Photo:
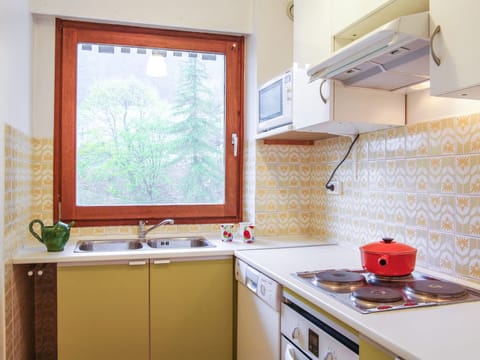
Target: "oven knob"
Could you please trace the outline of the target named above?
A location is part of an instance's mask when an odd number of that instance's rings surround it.
[[[295,327],[292,332],[292,336],[291,334],[292,339],[298,339],[300,335],[300,331],[298,327]]]
[[[332,352],[328,352],[324,357],[323,360],[335,360],[335,358]]]

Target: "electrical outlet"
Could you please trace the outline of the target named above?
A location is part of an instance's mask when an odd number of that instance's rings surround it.
[[[327,189],[327,194],[336,195],[342,195],[343,189],[343,185],[341,181],[333,181],[329,184],[333,186],[333,190]]]

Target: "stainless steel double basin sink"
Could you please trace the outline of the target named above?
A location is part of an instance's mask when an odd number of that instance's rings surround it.
[[[124,240],[120,239],[116,240],[84,240],[77,242],[74,252],[79,253],[106,252],[133,251],[145,249],[179,249],[202,248],[216,247],[203,236],[193,236],[191,237],[170,237],[149,239],[144,241],[137,239]]]

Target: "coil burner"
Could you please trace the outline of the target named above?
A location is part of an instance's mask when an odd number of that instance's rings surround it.
[[[391,288],[380,286],[366,286],[357,289],[352,292],[352,301],[356,303],[359,306],[366,309],[377,308],[379,307],[387,309],[391,308],[393,306],[397,306],[405,304],[404,297],[402,291],[396,288]]]
[[[450,304],[480,300],[480,291],[455,283],[435,278],[415,271],[408,275],[395,277],[379,276],[362,270],[330,269],[328,270],[299,272],[292,275],[296,277],[361,313],[368,313],[392,310],[406,309],[416,307]]]
[[[349,293],[354,290],[365,285],[366,281],[364,276],[355,272],[338,270],[332,270],[326,271],[319,272],[315,274],[311,283],[326,290],[334,292]]]
[[[468,295],[467,290],[462,286],[454,283],[437,280],[418,280],[408,284],[405,289],[406,294],[411,298],[419,302],[442,302],[465,299]]]

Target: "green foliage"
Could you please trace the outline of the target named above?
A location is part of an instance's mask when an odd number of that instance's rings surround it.
[[[206,75],[205,64],[196,57],[187,59],[181,66],[181,74],[174,105],[174,115],[178,120],[173,126],[173,131],[177,136],[174,151],[175,161],[183,166],[184,175],[181,181],[180,186],[187,202],[195,203],[218,202],[223,202],[224,166],[224,125],[223,121],[224,109],[224,99],[215,97],[208,83],[208,79]]]
[[[87,194],[86,203],[103,204],[129,204],[150,203],[158,200],[163,192],[167,193],[170,180],[166,166],[172,146],[165,128],[168,124],[168,109],[156,96],[155,91],[134,79],[112,80],[99,83],[92,88],[80,109],[77,128],[78,135],[77,186]]]
[[[189,58],[182,63],[174,100],[171,104],[160,98],[156,88],[134,78],[99,81],[91,87],[87,95],[79,104],[77,119],[77,201],[79,205],[87,205],[221,203],[224,195],[224,99],[216,97],[211,89],[205,65],[195,58]]]

